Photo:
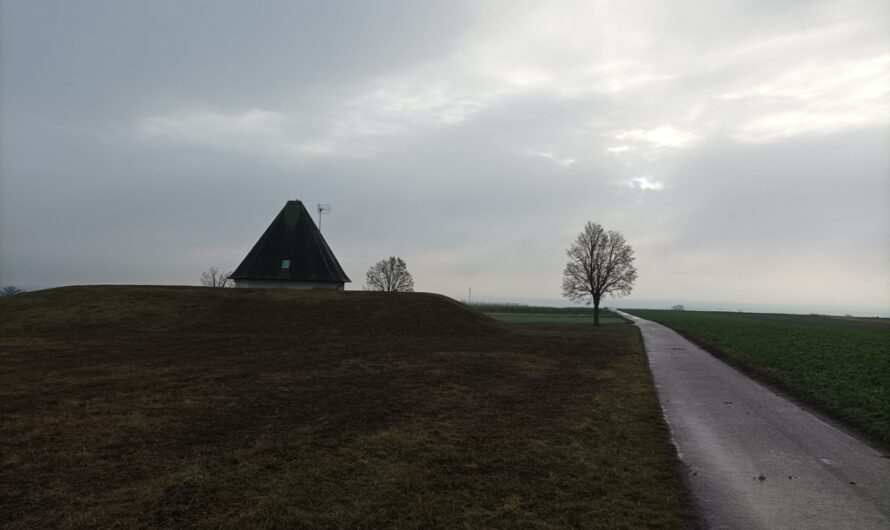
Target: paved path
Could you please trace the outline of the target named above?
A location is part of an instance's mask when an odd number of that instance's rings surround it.
[[[641,328],[661,404],[700,513],[708,528],[783,529],[890,529],[890,460],[879,451],[863,443],[740,373],[662,325],[622,313]]]

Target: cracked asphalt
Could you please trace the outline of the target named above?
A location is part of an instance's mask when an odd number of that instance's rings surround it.
[[[662,408],[687,476],[701,518],[707,528],[786,529],[890,529],[890,458],[880,450],[870,446],[748,377],[706,352],[667,327],[618,311],[641,329]]]

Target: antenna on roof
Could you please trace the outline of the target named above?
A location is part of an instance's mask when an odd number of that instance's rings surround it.
[[[317,207],[319,220],[318,224],[319,232],[321,229],[321,218],[322,214],[329,215],[331,210],[330,204],[326,204],[318,203]]]

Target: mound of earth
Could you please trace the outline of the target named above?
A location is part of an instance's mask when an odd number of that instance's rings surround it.
[[[35,333],[73,334],[204,333],[217,334],[240,333],[285,335],[450,336],[479,336],[503,332],[503,325],[447,297],[425,293],[392,293],[345,291],[306,291],[251,289],[219,289],[177,286],[73,286],[20,294],[0,301],[0,333],[31,335]]]
[[[690,528],[689,505],[652,383],[639,332],[632,326],[504,325],[437,295],[128,286],[61,287],[0,299],[0,461],[0,528],[643,528]]]

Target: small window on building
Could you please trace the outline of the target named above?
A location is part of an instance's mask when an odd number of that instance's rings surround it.
[[[288,269],[290,268],[291,260],[287,259],[283,259],[282,261],[281,259],[281,269],[283,270]]]

